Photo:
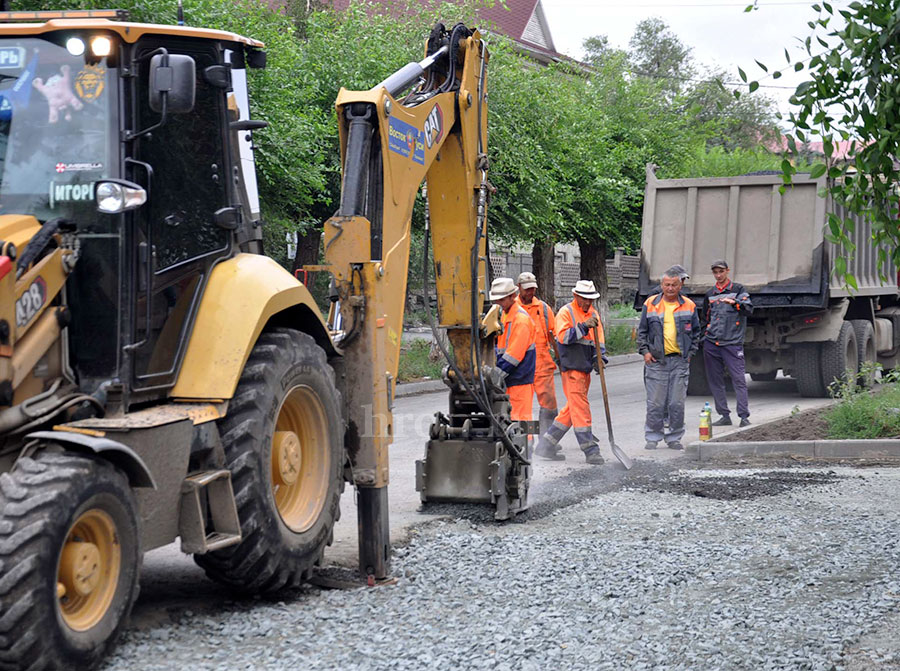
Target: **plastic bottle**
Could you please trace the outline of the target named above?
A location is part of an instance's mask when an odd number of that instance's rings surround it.
[[[711,408],[708,402],[706,402],[703,409],[701,410],[699,424],[699,439],[702,441],[708,441],[712,436]]]

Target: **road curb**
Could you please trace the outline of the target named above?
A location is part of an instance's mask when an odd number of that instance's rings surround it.
[[[780,456],[828,459],[855,459],[900,458],[900,439],[872,439],[870,440],[842,440],[727,442],[694,442],[687,446],[686,455],[700,461],[709,461],[719,457],[748,456]]]
[[[423,394],[440,392],[449,389],[442,380],[424,380],[416,382],[397,383],[395,389],[395,398],[400,398]],[[634,353],[618,355],[609,357],[608,367],[623,365],[643,360],[642,354]]]

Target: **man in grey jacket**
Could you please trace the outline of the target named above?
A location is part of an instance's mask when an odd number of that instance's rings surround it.
[[[729,277],[729,266],[723,258],[713,262],[711,268],[717,284],[706,293],[701,312],[704,363],[708,382],[714,397],[716,410],[720,417],[713,425],[718,426],[732,425],[726,394],[724,373],[726,368],[732,380],[736,394],[737,410],[741,427],[750,425],[743,345],[746,331],[746,322],[753,309],[750,297],[741,284],[732,281]]]

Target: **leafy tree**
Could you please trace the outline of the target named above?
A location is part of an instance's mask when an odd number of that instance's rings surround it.
[[[677,94],[682,88],[683,83],[693,77],[695,70],[690,48],[683,44],[663,20],[655,17],[645,19],[639,22],[629,43],[630,49],[630,58],[633,64],[635,73],[640,76],[658,79],[664,82],[663,87],[673,95]]]
[[[620,59],[626,55],[624,51],[611,46],[606,35],[597,35],[583,40],[583,48],[585,52],[584,62],[594,66],[600,66],[607,61],[611,59]]]
[[[828,2],[811,5],[817,17],[809,22],[811,33],[803,43],[806,58],[795,61],[786,49],[787,68],[807,72],[807,79],[798,86],[791,100],[798,107],[788,117],[791,128],[786,140],[790,150],[797,155],[814,134],[822,137],[825,160],[812,167],[811,175],[817,177],[827,174],[830,179],[827,189],[832,198],[847,209],[850,216],[829,215],[827,239],[842,245],[847,254],[853,255],[854,213],[871,222],[880,265],[885,271],[888,258],[900,266],[900,229],[897,185],[900,180],[897,158],[900,154],[900,89],[896,86],[900,75],[900,61],[896,36],[900,33],[900,13],[895,0],[852,1],[846,8],[835,8]],[[857,287],[856,278],[846,272],[845,258],[837,258],[834,266],[850,287]],[[837,161],[835,154],[837,143],[842,140],[852,142],[848,160]],[[786,159],[783,165],[786,184],[798,169]],[[750,90],[758,88],[758,81],[750,81]],[[761,63],[761,68],[768,73],[769,69]]]
[[[724,84],[728,79],[726,73],[717,67],[706,72],[699,78],[687,84],[684,93],[686,109],[706,132],[708,147],[720,146],[728,150],[739,148],[752,149],[777,137],[775,101],[759,93],[735,97],[733,90]]]

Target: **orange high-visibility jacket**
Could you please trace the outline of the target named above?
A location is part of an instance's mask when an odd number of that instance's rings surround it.
[[[536,372],[549,371],[555,370],[556,366],[551,355],[551,339],[555,339],[555,315],[546,302],[534,298],[530,304],[522,303],[522,306],[530,316],[535,325],[536,365]]]
[[[512,386],[533,383],[536,357],[534,339],[535,326],[532,320],[517,298],[509,311],[502,314],[501,323],[503,329],[497,340],[496,347],[497,365],[504,374],[507,386]]]
[[[599,316],[596,310],[591,306],[587,312],[581,310],[574,300],[562,307],[557,314],[556,323],[556,332],[559,345],[560,363],[562,370],[574,370],[584,372],[591,372],[594,368],[596,360],[596,352],[593,340],[593,329],[586,328],[582,324],[591,314]],[[602,340],[599,344],[601,353],[605,352],[605,337],[602,324],[598,323],[598,337]]]

